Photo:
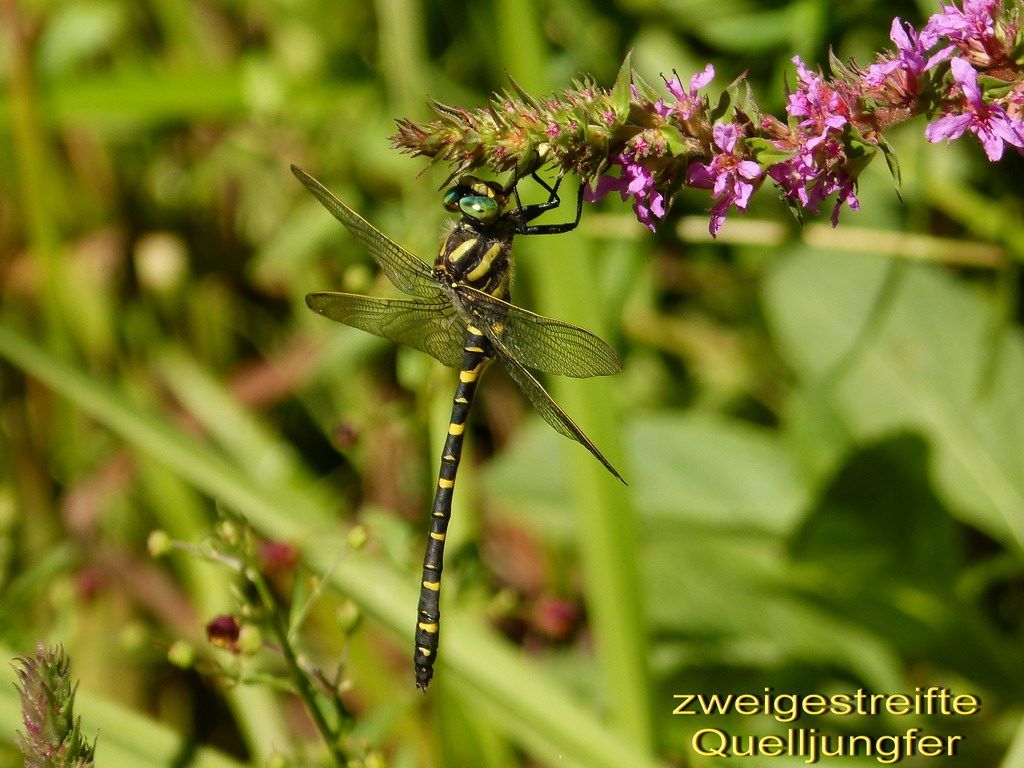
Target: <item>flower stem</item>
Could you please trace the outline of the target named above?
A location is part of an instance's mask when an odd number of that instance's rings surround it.
[[[287,625],[281,614],[280,607],[262,574],[252,569],[247,575],[256,588],[260,600],[268,615],[271,628],[280,643],[280,649],[298,693],[303,700],[316,728],[325,742],[335,764],[342,768],[347,765],[348,759],[338,740],[338,734],[330,727],[317,701],[315,692],[292,646]]]

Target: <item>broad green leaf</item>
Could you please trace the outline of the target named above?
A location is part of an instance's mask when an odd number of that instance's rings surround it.
[[[656,413],[640,418],[629,432],[630,463],[638,474],[636,485],[637,506],[647,515],[667,520],[694,520],[713,527],[754,529],[782,533],[789,531],[809,499],[807,490],[794,461],[777,435],[735,419],[709,414]]]
[[[637,509],[646,520],[691,521],[719,528],[740,529],[747,528],[782,533],[791,530],[803,507],[809,502],[808,486],[783,440],[769,431],[723,416],[662,411],[643,415],[626,431],[631,487]],[[521,520],[524,514],[546,534],[571,535],[573,522],[561,511],[569,506],[566,478],[557,465],[536,459],[555,451],[560,437],[538,423],[523,431],[519,440],[490,466],[485,475],[485,486],[493,494],[495,504]]]
[[[1010,748],[1001,764],[1000,768],[1024,768],[1024,718],[1018,726]]]
[[[885,279],[888,264],[884,259],[852,254],[801,253],[778,265],[765,285],[764,299],[767,313],[781,352],[804,380],[812,384],[835,374],[831,385],[837,408],[858,441],[870,441],[896,431],[917,431],[926,437],[931,450],[931,468],[939,491],[954,513],[997,539],[1020,547],[1024,542],[1024,395],[1024,340],[1017,328],[993,335],[990,311],[981,297],[933,267],[910,267],[883,315],[875,318],[872,333],[844,360],[868,319]]]
[[[999,633],[974,606],[969,604],[957,593],[957,578],[964,561],[956,525],[931,488],[927,471],[928,450],[921,436],[901,434],[869,446],[852,456],[823,494],[793,544],[793,553],[804,574],[804,583],[834,612],[864,627],[909,658],[931,662],[936,668],[954,670],[958,675],[1008,696],[1020,687],[1023,672],[1015,646],[999,638]]]

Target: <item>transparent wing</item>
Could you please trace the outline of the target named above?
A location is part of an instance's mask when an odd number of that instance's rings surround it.
[[[559,433],[576,441],[582,445],[615,477],[625,484],[625,480],[587,436],[552,398],[532,374],[517,361],[501,340],[492,338],[491,340],[510,376],[545,421]]]
[[[351,232],[367,250],[394,285],[407,294],[425,298],[434,298],[441,295],[440,287],[432,275],[430,267],[419,258],[390,239],[367,222],[310,175],[293,165],[292,172],[317,198],[325,208]]]
[[[371,297],[345,293],[321,292],[306,295],[306,303],[315,312],[338,322],[360,329],[425,352],[449,367],[457,368],[461,367],[466,327],[451,304],[446,301],[416,300]]]
[[[585,329],[533,313],[466,285],[458,285],[455,289],[469,312],[479,323],[484,332],[491,340],[500,339],[510,355],[526,367],[549,373],[580,378],[608,375],[621,371],[622,363],[617,353],[605,342]]]

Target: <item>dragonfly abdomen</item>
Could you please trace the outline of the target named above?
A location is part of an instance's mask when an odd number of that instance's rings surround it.
[[[416,629],[414,658],[416,685],[424,690],[431,680],[439,642],[440,612],[439,603],[445,539],[451,514],[454,486],[460,461],[466,424],[480,375],[491,354],[490,343],[478,328],[468,327],[465,339],[463,359],[453,403],[451,417],[443,450],[431,517],[429,537],[424,558]]]

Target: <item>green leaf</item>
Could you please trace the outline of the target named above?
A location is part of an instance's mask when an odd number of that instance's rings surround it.
[[[782,353],[806,383],[829,381],[835,404],[856,439],[869,442],[895,430],[914,430],[925,436],[931,449],[930,465],[943,500],[957,516],[999,540],[1019,548],[1024,545],[1024,423],[1024,409],[1020,409],[1020,383],[1024,378],[1024,338],[1017,328],[992,337],[990,309],[978,294],[954,282],[950,276],[930,266],[910,266],[883,315],[874,318],[870,337],[857,341],[875,306],[874,298],[886,283],[887,260],[856,254],[804,252],[778,265],[765,285],[764,299],[768,318]],[[855,343],[858,349],[851,359],[843,359]]]
[[[903,202],[902,191],[902,176],[899,161],[895,151],[891,145],[882,138],[878,145],[884,156],[887,166],[895,184],[895,190],[898,198],[901,203]]]
[[[535,109],[540,109],[540,105],[533,96],[526,91],[513,77],[506,69],[505,75],[511,87],[516,95],[529,106]]]
[[[683,154],[686,148],[685,140],[681,132],[673,126],[669,125],[660,126],[659,132],[665,140],[672,156],[679,156]]]
[[[780,436],[735,419],[708,413],[684,414],[658,410],[639,419],[627,430],[628,465],[636,506],[647,522],[697,523],[717,529],[751,529],[780,534],[790,531],[809,500],[809,486]],[[485,472],[485,483],[497,508],[506,509],[519,520],[525,519],[545,536],[568,537],[573,533],[572,521],[559,512],[569,506],[569,491],[564,474],[554,463],[537,464],[535,456],[553,453],[562,438],[540,424],[539,419]]]
[[[960,596],[956,582],[964,563],[958,528],[931,486],[928,468],[928,447],[919,435],[904,433],[891,435],[853,455],[825,491],[791,547],[795,558],[801,563],[808,586],[812,583],[821,600],[835,608],[836,612],[865,627],[910,658],[948,669],[1005,695],[1012,695],[1021,685],[1023,671],[1016,647],[1001,639],[994,625]]]
[[[733,96],[729,89],[725,89],[721,94],[717,103],[711,110],[709,116],[711,123],[713,124],[725,116],[733,102]]]
[[[633,51],[629,51],[622,62],[611,92],[612,103],[616,114],[620,119],[628,116],[631,97],[632,71],[631,60]]]
[[[758,137],[752,137],[744,140],[747,146],[751,149],[753,157],[763,168],[773,164],[787,159],[791,157],[792,153],[781,150],[775,147],[773,143],[766,139]]]
[[[659,92],[645,80],[639,73],[634,71],[632,74],[632,81],[638,92],[641,101],[646,101],[655,102],[659,97]]]

